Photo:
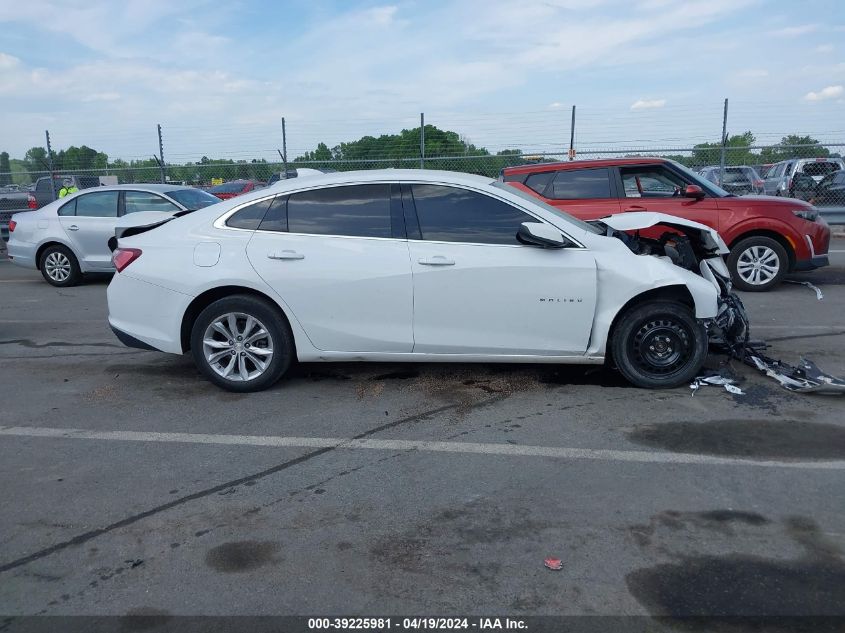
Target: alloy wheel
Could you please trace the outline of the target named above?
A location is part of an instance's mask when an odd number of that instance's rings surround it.
[[[235,382],[246,382],[262,376],[270,365],[274,353],[272,336],[262,322],[249,314],[238,312],[230,312],[215,318],[207,328],[203,336],[203,356],[211,369],[227,380]]]
[[[767,246],[757,245],[748,248],[739,255],[736,265],[737,272],[743,281],[751,285],[763,285],[770,282],[778,273],[780,269],[780,261],[776,252]]]
[[[63,253],[59,251],[53,251],[47,255],[44,261],[44,267],[46,272],[50,279],[58,283],[63,283],[70,277],[71,271],[71,263],[68,257]]]

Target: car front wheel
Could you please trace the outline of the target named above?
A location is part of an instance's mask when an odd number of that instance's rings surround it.
[[[708,342],[706,330],[702,324],[696,320],[691,308],[681,303],[670,301],[655,301],[634,306],[621,315],[612,336],[611,343],[612,355],[618,369],[629,382],[638,387],[647,388],[672,388],[692,381],[700,370],[707,356]]]
[[[772,238],[761,236],[753,236],[740,241],[732,248],[727,261],[729,270],[734,284],[738,289],[746,291],[767,291],[777,285],[789,268],[789,259],[785,249],[781,244]]]
[[[217,300],[202,311],[193,324],[191,336],[191,351],[197,367],[210,381],[226,390],[237,392],[251,392],[263,390],[274,384],[288,370],[294,354],[293,337],[285,318],[275,306],[260,298],[247,295],[236,295]]]

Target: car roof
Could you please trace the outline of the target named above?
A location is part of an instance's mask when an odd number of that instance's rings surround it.
[[[138,190],[163,193],[176,190],[197,189],[194,187],[183,185],[175,185],[152,183],[138,183],[135,184],[104,185],[99,187],[92,187],[80,190],[80,193],[85,192],[97,191],[126,190]]]
[[[547,163],[534,163],[504,168],[502,172],[510,174],[535,173],[539,172],[571,169],[594,168],[615,166],[659,164],[673,162],[669,159],[658,157],[628,157],[624,158],[589,159],[585,160],[551,162]]]
[[[283,191],[309,188],[335,184],[356,184],[370,182],[396,182],[405,181],[428,182],[442,182],[470,186],[487,185],[494,182],[493,178],[459,172],[439,170],[407,169],[377,169],[373,170],[359,170],[327,173],[298,178],[284,179],[261,191]]]

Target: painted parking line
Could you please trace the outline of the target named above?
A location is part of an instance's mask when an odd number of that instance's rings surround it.
[[[716,465],[732,466],[790,468],[813,470],[845,470],[845,460],[817,461],[787,461],[742,459],[691,454],[653,451],[636,451],[506,444],[386,439],[363,439],[315,437],[266,436],[129,431],[100,431],[80,429],[6,426],[0,428],[0,436],[109,441],[178,443],[239,446],[302,448],[327,448],[357,450],[418,451],[422,452],[553,458],[568,460],[590,460],[668,464]]]

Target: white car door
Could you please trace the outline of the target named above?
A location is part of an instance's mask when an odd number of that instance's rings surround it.
[[[410,262],[397,184],[395,200],[391,201],[391,184],[362,184],[315,189],[276,198],[266,213],[258,212],[264,218],[247,246],[247,254],[255,270],[288,305],[316,348],[325,351],[360,352],[410,352],[413,346],[412,325],[413,298]],[[227,221],[230,227],[239,214],[248,215],[245,208]]]
[[[108,245],[109,238],[113,237],[118,211],[118,203],[119,191],[93,191],[89,193],[80,193],[58,209],[59,221],[66,234],[72,248],[78,254],[83,270],[90,271],[105,271],[112,270],[111,255]]]
[[[406,211],[415,208],[420,234],[408,233],[414,285],[414,352],[431,353],[558,355],[579,355],[585,353],[589,342],[596,302],[596,267],[593,255],[583,248],[547,249],[521,244],[515,239],[520,223],[540,221],[503,200],[465,189],[431,184],[414,184],[409,187],[413,195],[412,205],[406,192],[404,199]],[[415,226],[415,219],[408,219],[408,226]]]

